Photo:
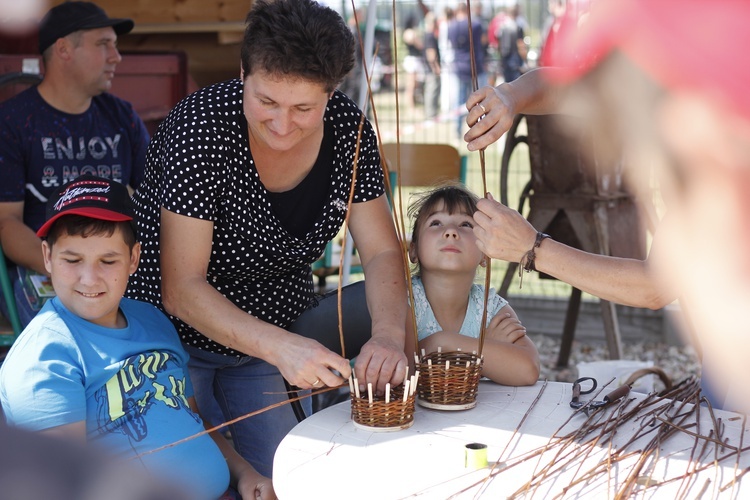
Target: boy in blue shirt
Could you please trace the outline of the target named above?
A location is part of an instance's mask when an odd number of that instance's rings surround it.
[[[152,305],[123,298],[129,275],[139,266],[140,246],[136,239],[131,202],[125,186],[104,178],[85,175],[56,190],[47,207],[47,220],[37,233],[43,240],[44,262],[58,296],[47,303],[14,344],[0,371],[0,402],[10,424],[87,443],[147,468],[150,475],[181,486],[197,499],[220,498],[231,482],[245,498],[275,498],[271,482],[235,453],[227,441],[216,433],[173,444],[205,430],[196,406],[187,369],[188,358],[170,321]]]

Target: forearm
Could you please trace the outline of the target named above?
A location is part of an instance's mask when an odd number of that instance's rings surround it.
[[[562,108],[563,102],[561,89],[550,82],[554,79],[557,68],[544,67],[531,70],[512,82],[502,83],[496,87],[496,92],[505,95],[508,99],[510,109],[513,115],[522,114],[540,115],[558,113]]]
[[[174,282],[165,280],[162,285],[163,300],[165,309],[168,313],[180,319],[209,338],[221,344],[249,355],[261,358],[274,364],[274,356],[275,350],[272,346],[281,341],[281,337],[290,334],[284,330],[258,319],[242,310],[214,288],[203,279],[186,277]]]
[[[162,300],[166,311],[188,324],[209,338],[223,345],[273,363],[275,352],[274,345],[290,334],[284,330],[262,321],[245,312],[208,283],[206,279],[210,258],[213,239],[213,222],[183,216],[161,208],[160,255],[162,286]]]
[[[430,335],[419,341],[419,350],[424,350],[425,354],[436,352],[439,348],[443,351],[454,351],[459,350],[469,353],[478,352],[479,346],[479,339],[454,332],[441,331]]]
[[[407,300],[402,249],[395,232],[389,206],[384,196],[370,201],[355,204],[350,215],[350,228],[361,257],[365,278],[365,289],[367,305],[372,321],[371,337],[357,355],[354,370],[361,385],[372,382],[377,394],[383,394],[387,383],[396,384],[403,380],[404,374],[408,367],[408,361],[404,353]]]
[[[505,385],[530,385],[536,382],[540,371],[538,353],[532,342],[525,337],[514,343],[497,341],[490,339],[485,340],[482,353],[484,360],[482,374],[497,383]],[[479,339],[452,332],[438,332],[427,337],[419,342],[420,349],[424,349],[425,353],[436,352],[439,346],[443,351],[449,351],[478,352],[479,346]]]
[[[538,271],[543,272],[597,297],[628,306],[658,309],[672,302],[676,297],[676,293],[665,286],[655,277],[650,269],[649,261],[600,255],[581,251],[550,239],[545,239],[536,251],[535,267]]]
[[[625,305],[658,309],[672,302],[677,296],[676,291],[669,288],[667,283],[657,280],[650,268],[651,257],[642,260],[605,256],[581,251],[548,238],[543,240],[535,252],[534,265],[536,269],[598,297]],[[484,253],[494,258],[517,263],[522,261],[525,254],[531,250],[535,243],[537,231],[520,213],[490,199],[483,199],[478,202],[479,210],[474,214],[477,245]],[[655,237],[652,243],[651,254],[660,251],[659,238]]]
[[[37,237],[33,230],[24,224],[21,220],[9,217],[4,219],[0,223],[0,238],[4,255],[13,262],[18,265],[34,271],[41,274],[48,274],[45,268],[42,250],[41,239]]]
[[[483,362],[482,375],[499,384],[513,386],[533,385],[538,380],[540,372],[540,363],[537,350],[533,344],[526,336],[513,343],[496,341],[492,339],[486,339],[483,350]]]
[[[367,303],[373,323],[373,337],[380,336],[386,336],[395,341],[403,348],[404,344],[404,329],[407,311],[407,294],[403,268],[403,261],[400,253],[396,250],[380,253],[364,266]]]
[[[330,386],[341,384],[351,374],[348,361],[316,341],[302,337],[259,319],[244,311],[227,299],[202,279],[185,279],[163,284],[165,307],[168,313],[178,317],[209,338],[221,344],[274,365],[289,383],[304,389],[311,388],[318,381]]]

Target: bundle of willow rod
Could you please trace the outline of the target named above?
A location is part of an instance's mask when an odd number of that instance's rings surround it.
[[[383,431],[404,429],[410,427],[414,420],[416,394],[415,390],[419,379],[419,371],[409,377],[407,368],[405,379],[403,384],[393,388],[387,383],[385,394],[381,396],[374,395],[371,382],[367,386],[367,394],[361,394],[357,378],[350,377],[349,381],[351,394],[351,416],[354,423],[358,426]]]
[[[579,426],[569,427],[572,419],[585,419],[579,411],[572,412],[545,445],[514,456],[505,453],[513,442],[512,436],[486,476],[456,491],[447,491],[443,483],[441,493],[446,498],[462,497],[473,488],[479,487],[473,497],[481,497],[491,482],[515,473],[522,464],[535,463],[533,472],[526,472],[529,480],[514,492],[504,495],[508,499],[541,497],[558,499],[575,497],[589,485],[606,483],[608,492],[599,492],[599,496],[618,499],[633,498],[666,498],[668,494],[658,490],[674,483],[680,484],[676,496],[672,489],[668,495],[678,500],[708,497],[737,498],[739,484],[750,468],[740,468],[740,457],[750,451],[744,440],[747,433],[747,416],[735,416],[728,420],[742,420],[738,440],[731,441],[725,434],[726,428],[721,416],[716,416],[713,409],[700,392],[700,380],[690,377],[659,393],[652,393],[636,403],[636,398],[624,398],[619,404],[591,413]],[[658,469],[658,464],[668,462],[671,456],[663,456],[670,439],[687,435],[695,440],[691,446],[680,444],[680,456],[689,456],[688,460],[676,462],[663,469]],[[588,469],[583,466],[587,457],[598,450],[607,450],[605,459]],[[520,432],[546,386],[546,382],[514,431],[514,435]],[[575,470],[575,477],[560,484],[559,472]],[[707,411],[711,424],[701,429],[701,415]],[[734,465],[734,471],[720,470],[718,464]],[[715,470],[713,479],[698,473]],[[639,423],[629,430],[622,426],[629,422]]]
[[[460,410],[472,408],[476,405],[476,401],[483,359],[476,352],[470,353],[459,351],[443,351],[439,348],[426,356],[423,351],[421,360],[416,359],[417,366],[421,375],[418,382],[417,392],[419,397],[418,403],[422,406],[435,409],[450,410]]]

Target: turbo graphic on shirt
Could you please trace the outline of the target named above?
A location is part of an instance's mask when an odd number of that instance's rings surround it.
[[[187,410],[199,424],[200,418],[190,410],[185,394],[185,377],[179,378],[170,373],[169,367],[178,368],[177,363],[168,352],[152,352],[138,355],[126,360],[119,372],[114,376],[100,389],[96,392],[95,398],[97,402],[99,433],[119,432],[136,441],[142,441],[148,434],[146,414],[158,405],[177,411]]]

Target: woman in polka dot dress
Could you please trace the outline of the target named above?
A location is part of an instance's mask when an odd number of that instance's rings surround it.
[[[385,384],[402,382],[407,361],[403,351],[407,304],[400,248],[386,198],[375,134],[366,119],[359,139],[361,112],[350,99],[335,89],[354,65],[354,38],[337,12],[309,0],[255,1],[250,13],[241,51],[242,78],[206,87],[181,101],[160,126],[148,148],[146,178],[134,196],[143,251],[142,264],[130,284],[128,296],[156,304],[171,316],[191,357],[190,371],[198,405],[208,406],[215,397],[227,421],[286,399],[284,381],[305,389],[343,384],[352,371],[348,360],[329,349],[338,346],[336,296],[316,300],[310,266],[343,226],[352,179],[355,153],[359,141],[356,182],[348,224],[362,260],[366,281],[345,288],[344,329],[347,339],[346,356],[356,356],[355,376],[384,392]],[[238,451],[264,474],[270,475],[276,445],[297,421],[289,404],[233,424],[231,433]],[[320,327],[319,318],[330,324],[335,342],[327,347],[312,338],[307,325]],[[346,323],[360,321],[356,328]]]

